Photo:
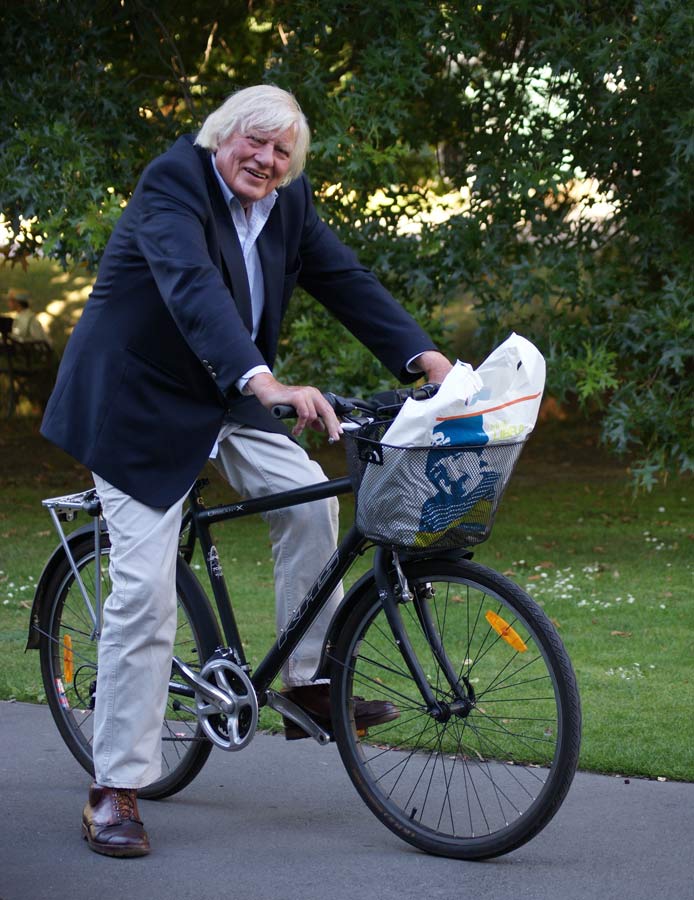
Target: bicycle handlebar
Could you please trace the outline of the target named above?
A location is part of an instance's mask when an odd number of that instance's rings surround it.
[[[436,394],[440,385],[436,384],[426,384],[417,388],[402,388],[378,393],[368,400],[359,398],[346,398],[327,391],[323,395],[338,416],[345,416],[356,411],[369,414],[379,418],[389,417],[396,414],[408,398],[419,400],[428,399]],[[274,417],[280,419],[287,419],[296,417],[296,410],[294,406],[285,404],[278,404],[271,407],[271,412]]]

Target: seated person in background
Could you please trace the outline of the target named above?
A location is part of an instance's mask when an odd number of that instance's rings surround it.
[[[50,345],[49,339],[38,317],[30,308],[27,294],[10,289],[8,296],[8,305],[10,312],[15,314],[12,329],[12,337],[19,341],[42,341]]]

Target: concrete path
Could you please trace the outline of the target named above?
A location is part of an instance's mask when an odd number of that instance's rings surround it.
[[[215,750],[198,778],[181,794],[159,803],[143,801],[139,805],[154,848],[150,857],[117,861],[93,854],[81,839],[79,823],[89,779],[63,745],[46,706],[0,702],[0,900],[193,900],[368,900],[526,900],[694,900],[694,784],[663,783],[579,774],[562,809],[543,833],[515,853],[486,863],[467,863],[425,856],[397,839],[367,810],[346,776],[334,745],[323,749],[311,741],[286,742],[280,737],[259,735],[250,748],[235,755]]]

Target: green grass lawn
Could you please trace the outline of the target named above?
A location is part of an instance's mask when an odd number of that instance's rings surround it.
[[[591,431],[553,423],[539,427],[529,444],[503,502],[490,541],[476,549],[475,559],[507,574],[532,593],[556,625],[574,662],[582,695],[584,727],[581,767],[588,770],[694,781],[694,687],[692,676],[694,613],[690,590],[694,571],[694,481],[677,479],[648,493],[634,496],[623,468],[599,454]],[[37,652],[24,653],[32,595],[41,569],[57,540],[39,499],[90,486],[87,472],[37,437],[35,419],[18,419],[0,432],[2,462],[0,513],[0,646],[4,650],[0,679],[0,698],[39,702],[44,699]],[[272,638],[274,618],[270,545],[261,519],[247,519],[217,527],[217,543],[251,662],[257,661]],[[330,474],[341,474],[341,459],[332,452],[321,459]],[[209,501],[229,496],[222,482],[213,476]],[[343,525],[349,524],[353,510],[350,499],[342,499]],[[264,727],[277,726],[278,718],[269,712]]]

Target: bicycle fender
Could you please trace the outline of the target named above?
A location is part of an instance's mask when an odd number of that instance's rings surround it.
[[[30,617],[29,633],[25,651],[32,649],[38,649],[40,636],[39,628],[46,590],[57,568],[67,557],[63,546],[59,545],[53,552],[41,573],[34,596]],[[93,523],[86,523],[65,536],[70,548],[86,534],[94,535],[94,528]],[[108,531],[105,524],[102,520],[101,527],[102,534]]]
[[[352,610],[361,597],[375,585],[375,575],[372,568],[355,582],[344,597],[334,614],[326,634],[321,654],[320,663],[314,679],[329,678],[330,672],[330,654]],[[412,559],[418,560],[427,559],[443,559],[456,561],[462,559],[472,559],[474,553],[465,547],[457,549],[424,554],[420,551],[409,553],[404,551],[398,554],[400,559],[404,563]]]
[[[344,597],[334,614],[325,637],[318,670],[314,678],[328,678],[330,667],[330,654],[353,608],[363,595],[375,584],[374,571],[370,570],[355,582]]]

